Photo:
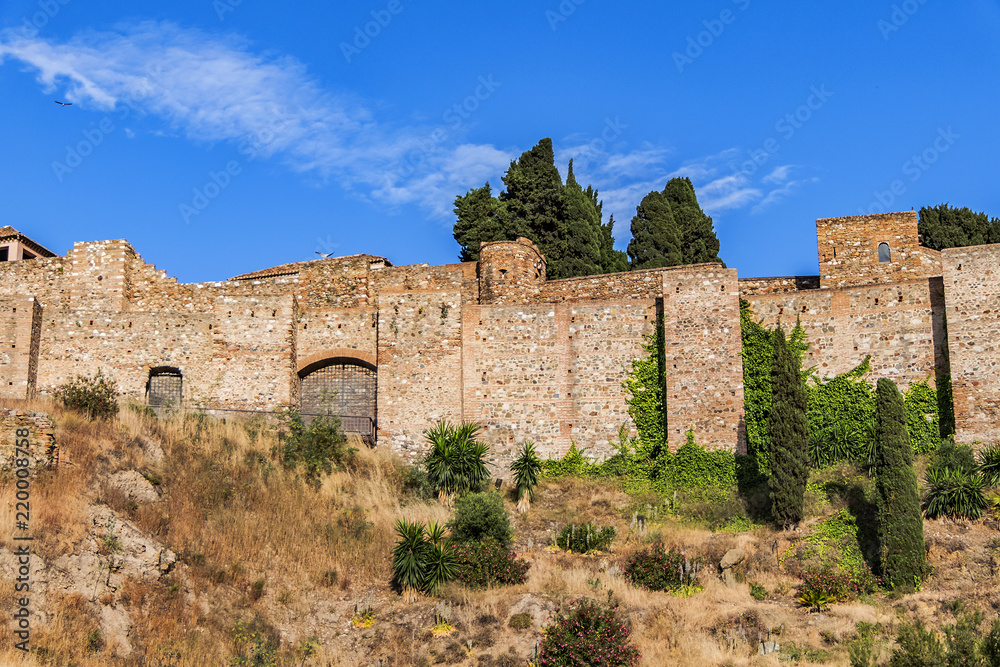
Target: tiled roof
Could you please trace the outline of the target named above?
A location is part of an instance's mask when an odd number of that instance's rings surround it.
[[[35,251],[36,254],[45,257],[56,257],[55,253],[31,239],[9,225],[0,227],[0,239],[15,238],[28,247]]]

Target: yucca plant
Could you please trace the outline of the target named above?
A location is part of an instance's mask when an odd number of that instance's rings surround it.
[[[928,490],[925,499],[925,515],[931,519],[946,516],[951,518],[974,519],[980,518],[988,503],[983,492],[984,484],[979,474],[974,471],[958,470],[947,467],[932,467],[927,471],[926,479]]]
[[[456,495],[480,489],[490,477],[485,462],[489,447],[477,439],[480,428],[476,423],[467,422],[454,426],[444,420],[424,432],[430,448],[424,463],[430,484],[437,490],[440,501],[449,505]]]
[[[517,497],[517,508],[519,513],[525,513],[530,506],[530,502],[534,496],[534,490],[538,483],[538,478],[542,468],[542,462],[536,452],[534,442],[524,442],[520,454],[511,465]]]
[[[986,487],[995,487],[1000,486],[1000,444],[994,444],[984,448],[979,452],[978,459],[978,469]]]
[[[442,584],[455,578],[457,574],[457,558],[450,544],[445,538],[446,528],[434,522],[430,522],[426,531],[428,547],[423,580],[424,590],[431,595],[436,595]]]
[[[399,539],[393,550],[393,581],[397,588],[402,592],[409,595],[424,588],[425,573],[428,563],[431,559],[430,546],[426,539],[426,530],[423,524],[400,519],[396,522],[395,529]]]

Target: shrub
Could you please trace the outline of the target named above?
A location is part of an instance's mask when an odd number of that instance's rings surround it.
[[[533,623],[533,616],[529,613],[525,612],[512,615],[508,624],[512,629],[522,630],[531,628]]]
[[[446,421],[442,421],[423,433],[431,447],[424,464],[430,484],[436,489],[442,502],[448,500],[452,497],[481,489],[489,479],[489,473],[484,462],[489,448],[477,438],[480,428],[476,423],[464,422],[455,427]]]
[[[659,542],[637,553],[624,564],[623,569],[626,578],[634,585],[653,591],[677,591],[686,586],[696,586],[700,562],[687,559],[682,553],[672,550],[667,550],[663,544]]]
[[[900,628],[896,639],[897,647],[893,652],[889,662],[889,667],[937,667],[947,664],[945,648],[935,631],[925,628],[919,620],[913,625],[904,625]]]
[[[306,480],[315,487],[320,486],[322,474],[328,474],[341,465],[355,450],[348,447],[346,438],[342,432],[339,418],[335,416],[326,416],[314,418],[307,426],[298,413],[292,412],[287,421],[288,432],[283,435],[283,465],[288,468],[301,466]]]
[[[963,519],[976,519],[981,517],[988,503],[983,491],[983,482],[978,473],[957,469],[934,467],[927,470],[926,479],[928,489],[925,498],[925,515],[929,518],[938,518],[942,516]]]
[[[484,493],[471,493],[460,498],[456,501],[454,516],[448,524],[453,540],[457,542],[470,542],[491,538],[504,545],[509,544],[514,536],[503,499],[498,492],[486,492]]]
[[[556,541],[559,548],[577,553],[587,553],[593,551],[607,551],[616,535],[616,529],[612,526],[605,527],[598,531],[592,523],[579,525],[573,524],[567,525],[559,534]]]
[[[552,623],[545,628],[544,636],[540,644],[537,664],[544,667],[555,666],[574,666],[599,665],[604,667],[637,666],[641,657],[638,650],[629,640],[629,631],[618,616],[617,606],[605,605],[586,599],[579,599],[569,603],[565,609],[558,609]]]
[[[754,582],[749,582],[749,591],[752,598],[758,601],[762,601],[766,599],[768,595],[768,591],[764,586]]]
[[[829,568],[822,569],[808,569],[799,575],[801,582],[797,588],[796,595],[800,603],[804,606],[817,611],[821,611],[827,606],[835,602],[855,598],[861,591],[848,574],[839,573]]]
[[[65,407],[84,413],[92,420],[107,420],[117,415],[119,408],[117,397],[118,393],[110,379],[99,371],[94,377],[78,376],[74,379],[58,387],[55,391],[55,398]]]
[[[535,450],[534,443],[526,441],[523,445],[520,455],[511,465],[511,471],[513,472],[518,504],[518,511],[524,513],[529,507],[534,495],[534,489],[538,482],[538,478],[542,467],[542,463]]]
[[[469,588],[484,588],[494,586],[514,585],[524,583],[530,564],[523,560],[517,559],[517,554],[509,549],[507,545],[487,536],[482,540],[470,543],[452,545],[451,552],[455,562],[455,578]]]
[[[994,444],[982,449],[979,453],[978,469],[983,479],[985,486],[990,487],[1000,486],[1000,444]]]

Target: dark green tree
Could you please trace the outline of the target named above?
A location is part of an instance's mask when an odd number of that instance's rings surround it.
[[[664,193],[653,191],[646,195],[638,206],[631,223],[632,239],[626,249],[632,270],[653,269],[683,264],[683,255],[681,247],[681,236],[668,199]]]
[[[575,178],[572,161],[570,159],[564,193],[563,229],[559,233],[562,249],[562,263],[561,272],[568,276],[583,276],[604,273],[601,260],[603,232],[598,205],[594,198],[597,194],[588,186],[589,193],[584,191]]]
[[[646,195],[638,207],[631,226],[633,238],[628,247],[628,254],[632,269],[647,269],[698,263],[717,262],[724,265],[718,255],[720,245],[714,231],[712,219],[704,213],[698,203],[693,185],[689,178],[672,178],[661,192],[653,191]]]
[[[1000,219],[990,219],[984,212],[976,213],[967,208],[953,208],[946,203],[935,207],[924,207],[920,209],[918,226],[920,242],[923,246],[937,250],[948,248],[1000,243]]]
[[[537,244],[547,261],[547,277],[551,279],[624,271],[628,269],[625,253],[615,250],[612,232],[614,221],[602,223],[602,204],[595,189],[589,185],[585,190],[576,180],[571,160],[565,186],[554,164],[554,154],[551,140],[547,138],[512,162],[503,179],[506,189],[494,198],[488,184],[456,198],[454,235],[461,247],[460,258],[464,262],[478,260],[480,244],[485,241],[512,240],[524,236]]]
[[[505,205],[497,198],[493,196],[488,181],[482,188],[472,189],[467,193],[456,198],[454,211],[457,218],[454,228],[454,237],[461,247],[460,260],[464,262],[478,260],[480,243],[504,240],[514,240],[524,233],[522,229],[512,223]]]
[[[881,571],[887,583],[902,590],[912,590],[919,585],[927,569],[923,533],[923,524],[915,474],[913,467],[913,454],[906,426],[906,417],[903,398],[892,380],[883,378],[878,381],[876,389],[876,433],[877,463],[875,469],[875,478]]]
[[[698,203],[694,188],[689,178],[672,178],[666,185],[664,192],[671,205],[675,220],[680,233],[683,264],[717,262],[724,265],[718,255],[720,244],[715,234],[712,218],[705,214]]]
[[[771,371],[772,399],[768,425],[768,437],[770,444],[770,460],[771,478],[769,483],[772,515],[777,524],[786,529],[794,528],[802,519],[805,488],[808,477],[808,440],[807,395],[801,376],[801,363],[791,351],[780,325],[773,333],[773,351]]]

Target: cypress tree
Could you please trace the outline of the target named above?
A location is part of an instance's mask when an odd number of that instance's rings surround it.
[[[894,587],[907,591],[918,586],[927,569],[922,519],[916,477],[913,467],[913,453],[906,426],[906,418],[903,398],[894,383],[883,377],[877,382],[876,397],[876,435],[877,457],[875,473],[880,560],[883,577]]]
[[[683,254],[681,250],[681,238],[669,200],[664,193],[653,191],[646,195],[637,208],[631,223],[632,238],[627,250],[631,268],[635,270],[661,268],[683,264]]]
[[[566,183],[564,189],[564,197],[565,209],[561,216],[565,222],[561,237],[563,263],[561,269],[566,276],[583,276],[603,273],[601,252],[603,231],[600,219],[600,213],[593,189],[588,187],[589,192],[585,192],[576,180],[571,159],[569,163]]]
[[[506,205],[512,220],[523,226],[525,236],[535,242],[546,257],[548,279],[570,277],[563,267],[565,215],[565,205],[562,179],[554,164],[554,153],[551,139],[545,138],[530,150],[523,153],[518,160],[512,162],[503,179],[506,188],[498,198]]]
[[[461,247],[459,260],[465,262],[478,260],[481,242],[486,242],[516,239],[522,230],[513,224],[504,204],[492,195],[490,184],[487,182],[484,187],[471,190],[467,193],[456,198],[454,211],[457,218],[453,231],[454,237]]]
[[[785,529],[792,529],[801,521],[803,514],[804,495],[808,476],[808,449],[807,394],[801,378],[800,363],[790,349],[780,325],[773,333],[773,350],[771,371],[772,401],[768,424],[771,477],[769,484],[772,514],[776,524]]]
[[[571,160],[565,186],[554,164],[554,154],[551,140],[547,138],[512,162],[503,180],[506,187],[496,198],[492,194],[489,183],[456,198],[454,210],[457,218],[454,228],[454,237],[461,247],[460,261],[478,260],[480,243],[486,241],[511,240],[524,236],[535,242],[547,260],[547,276],[551,279],[625,271],[628,267],[624,252],[615,250],[612,232],[614,222],[602,223],[602,204],[594,187],[582,188],[576,180]]]
[[[671,206],[680,236],[683,264],[717,262],[724,265],[718,255],[720,244],[715,234],[712,218],[705,214],[698,203],[693,185],[689,178],[672,178],[665,186],[664,193]]]

